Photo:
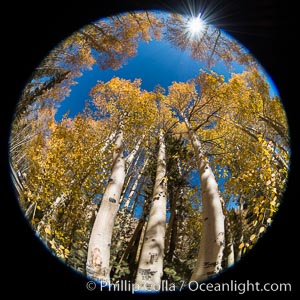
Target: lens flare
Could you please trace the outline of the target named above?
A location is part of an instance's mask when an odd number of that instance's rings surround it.
[[[205,30],[205,25],[204,21],[200,18],[200,14],[198,17],[190,19],[188,22],[188,29],[191,33],[193,35],[197,34]]]
[[[194,16],[188,19],[186,23],[186,27],[185,31],[189,38],[192,39],[199,39],[204,35],[206,31],[208,26],[201,16],[201,14],[200,14],[196,17],[194,17]]]

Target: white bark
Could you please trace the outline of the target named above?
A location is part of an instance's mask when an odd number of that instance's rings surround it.
[[[110,145],[113,141],[116,136],[116,131],[113,131],[107,139],[104,144],[100,151],[101,153],[105,152],[105,151]]]
[[[110,268],[110,251],[113,227],[114,227],[115,220],[119,207],[119,202],[125,178],[125,160],[123,154],[123,132],[122,128],[122,123],[116,137],[113,155],[113,159],[111,175],[100,206],[92,231],[89,243],[87,262],[86,266],[87,276],[97,281],[105,281],[109,280]]]
[[[137,178],[136,179],[128,196],[125,202],[124,207],[126,209],[128,209],[129,206],[133,196],[135,193],[138,186],[138,184],[143,174],[145,168],[148,162],[148,157],[144,162],[142,167],[138,174]]]
[[[222,208],[221,199],[219,194],[218,185],[208,161],[204,155],[201,143],[198,137],[191,127],[191,126],[187,118],[183,118],[189,131],[189,135],[195,154],[201,184],[203,209],[202,213],[203,219],[202,232],[199,251],[196,265],[191,276],[191,281],[202,281],[217,273],[221,270],[221,265],[225,239],[224,216]]]
[[[49,220],[47,220],[51,217],[52,220],[56,220],[57,218],[57,211],[59,207],[63,205],[67,198],[65,194],[60,195],[62,196],[56,198],[55,200],[52,204],[49,210],[46,211],[48,212],[44,214],[37,227],[36,233],[37,232],[40,236],[41,234],[41,229],[48,225],[48,228],[52,228],[50,226],[50,224],[47,224]]]
[[[120,205],[124,201],[127,190],[130,188],[130,185],[133,185],[132,180],[134,176],[134,171],[141,155],[141,153],[139,153],[136,157],[135,161],[133,164],[132,161],[129,165],[125,160],[126,171],[125,176],[125,181],[123,191],[120,198]]]
[[[126,192],[131,182],[132,176],[132,175],[141,155],[141,153],[138,154],[138,152],[140,148],[141,143],[143,140],[145,136],[144,134],[142,137],[142,138],[139,139],[135,147],[126,158],[125,160],[126,172],[126,178],[124,187],[123,192],[120,199],[120,203],[122,203],[124,200]],[[134,160],[134,164],[133,162]],[[130,171],[131,169],[131,173]]]
[[[13,165],[11,161],[11,158],[9,158],[9,165],[10,165],[12,181],[13,181],[14,185],[15,188],[18,196],[20,196],[21,195],[24,188],[18,177],[17,172],[15,170]]]
[[[143,135],[141,139],[139,139],[135,147],[131,152],[126,158],[126,168],[129,169],[129,167],[133,161],[136,156],[137,153],[140,147],[141,143],[143,140],[145,135]]]
[[[31,215],[34,211],[36,204],[36,202],[31,202],[31,203],[27,209],[26,209],[25,213],[25,217],[29,219]]]
[[[137,274],[135,282],[137,290],[157,290],[160,286],[163,273],[163,262],[166,225],[166,199],[167,195],[166,172],[166,154],[164,136],[162,129],[159,135],[159,148],[157,160],[157,166],[155,183],[154,187],[151,207],[147,227],[145,233],[144,240],[141,252]]]

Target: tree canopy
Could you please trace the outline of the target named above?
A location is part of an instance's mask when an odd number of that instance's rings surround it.
[[[287,182],[290,156],[288,124],[279,96],[272,92],[264,71],[245,49],[219,30],[207,24],[197,39],[192,39],[186,32],[186,17],[158,12],[133,12],[97,21],[88,25],[66,39],[45,58],[25,88],[17,108],[10,141],[10,159],[12,176],[20,203],[31,226],[52,252],[73,268],[97,280],[105,278],[115,282],[121,278],[149,284],[165,279],[177,286],[184,280],[203,280],[219,272],[247,252],[267,230],[280,206],[280,201]],[[121,68],[137,55],[139,43],[149,42],[153,39],[169,42],[178,51],[189,54],[193,59],[203,61],[205,67],[188,80],[148,90],[142,88],[143,78],[130,79],[114,76],[108,81],[99,80],[91,89],[84,110],[71,118],[67,114],[59,121],[55,117],[59,107],[71,92],[77,80],[96,65],[102,70]],[[233,70],[236,63],[243,67],[243,71],[225,75],[211,68],[218,62]],[[217,234],[212,242],[212,232]]]

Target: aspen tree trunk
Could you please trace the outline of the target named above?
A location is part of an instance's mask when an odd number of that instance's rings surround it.
[[[129,211],[129,206],[131,202],[133,197],[136,192],[139,182],[143,174],[145,168],[148,162],[148,158],[146,158],[137,176],[134,180],[132,187],[130,188],[130,192],[122,208],[122,209],[129,217],[130,212]],[[120,239],[115,247],[116,252],[118,252],[122,246],[122,240]],[[123,192],[121,196],[120,205],[122,202],[122,198],[125,199],[124,196],[126,197],[125,193],[127,193],[126,189],[128,187],[124,188]]]
[[[232,236],[231,234],[229,237],[228,245],[227,245],[229,253],[228,252],[227,261],[227,267],[231,267],[234,263],[235,262],[234,251],[234,246]]]
[[[137,151],[138,153],[142,140],[143,142],[144,136],[144,134],[138,141],[135,147],[128,156],[127,155],[125,162],[126,160],[126,169],[130,169],[129,168],[137,154]]]
[[[128,196],[126,202],[125,200],[124,208],[128,210],[130,204],[134,194],[135,194],[136,190],[137,190],[138,184],[143,174],[145,168],[148,162],[148,157],[144,162],[142,167],[138,174],[138,175],[134,183]]]
[[[142,233],[145,226],[146,220],[147,215],[148,217],[150,203],[149,199],[146,199],[143,206],[143,210],[141,218],[140,218],[133,234],[127,246],[118,263],[120,266],[123,260],[128,262],[131,273],[132,278],[134,278],[134,276],[132,276],[135,271],[136,267],[136,259],[139,246],[140,242],[142,239]],[[114,274],[116,274],[120,271],[116,271],[116,273]]]
[[[97,281],[108,281],[110,273],[110,251],[113,227],[114,227],[115,220],[119,207],[119,202],[125,178],[125,160],[123,154],[123,125],[122,122],[116,136],[111,173],[102,201],[93,226],[89,243],[86,267],[87,276]]]
[[[11,158],[9,158],[9,162],[11,173],[12,180],[14,184],[14,186],[16,190],[18,196],[18,198],[21,194],[22,196],[23,186],[18,177],[17,172],[16,172],[14,167],[11,161]]]
[[[232,222],[234,222],[230,220],[230,217],[228,213],[225,217],[225,230],[226,242],[226,246],[224,252],[224,257],[226,254],[226,265],[227,267],[231,267],[234,263],[235,261],[234,242],[233,234],[232,229]]]
[[[168,257],[168,254],[170,246],[171,237],[173,233],[174,229],[174,225],[176,217],[176,203],[177,199],[174,199],[174,193],[170,193],[170,191],[169,190],[170,204],[170,216],[169,221],[167,225],[166,231],[165,246],[165,256]],[[169,261],[168,258],[167,261]]]
[[[185,116],[184,121],[189,131],[189,135],[195,155],[201,184],[202,196],[203,211],[202,213],[203,217],[202,236],[201,234],[200,249],[198,255],[197,262],[190,280],[193,281],[202,281],[217,273],[221,270],[221,265],[225,239],[224,216],[222,208],[221,199],[219,194],[218,185],[208,161],[205,157],[201,143],[198,137],[192,128],[187,118]]]
[[[39,234],[37,235],[41,235],[41,229],[44,228],[47,224],[49,228],[50,227],[49,220],[50,218],[55,221],[57,221],[57,215],[58,208],[59,208],[64,204],[67,199],[66,195],[64,194],[60,195],[62,196],[56,198],[56,199],[52,204],[49,210],[44,214],[37,227],[36,232]]]
[[[137,275],[135,280],[136,288],[140,290],[155,290],[159,289],[161,283],[161,279],[163,275],[163,262],[166,225],[166,197],[167,193],[166,174],[166,152],[165,147],[164,132],[160,129],[159,138],[159,147],[157,159],[157,166],[155,183],[153,192],[152,201],[148,223],[146,229],[142,248],[139,262]]]
[[[171,210],[171,215],[169,224],[170,228],[170,232],[166,239],[166,248],[167,248],[165,252],[166,254],[166,261],[171,263],[173,259],[174,253],[177,246],[178,236],[178,228],[180,209],[176,208],[176,206],[178,206],[176,202],[178,201],[180,205],[182,200],[181,198],[183,194],[183,189],[181,188],[179,193],[174,204],[175,208],[172,208],[173,212]],[[174,219],[172,220],[171,221],[171,217]],[[172,215],[173,213],[173,218],[172,216]]]
[[[106,140],[103,146],[100,151],[102,153],[109,147],[115,138],[117,133],[116,131],[113,131]]]
[[[25,213],[25,217],[29,219],[33,213],[35,209],[37,204],[36,202],[32,202],[26,210]]]
[[[141,183],[139,185],[137,190],[136,193],[135,197],[131,206],[130,209],[129,213],[132,218],[134,215],[135,209],[138,203],[139,197],[141,194],[142,189],[144,186],[146,179],[145,175],[143,178],[142,176]]]
[[[178,223],[179,215],[178,217],[179,211],[178,206],[180,205],[181,206],[182,199],[184,192],[182,187],[180,187],[179,192],[178,194],[178,189],[175,190],[175,196],[173,192],[172,199],[170,199],[171,213],[166,235],[165,247],[166,259],[167,262],[172,262],[174,253],[176,248],[178,236],[177,234],[178,230]],[[182,177],[183,177],[180,165],[180,159],[178,158],[177,160],[178,172],[181,178]]]
[[[123,191],[120,198],[120,204],[124,202],[126,192],[127,192],[134,183],[133,180],[135,171],[134,173],[134,171],[139,161],[141,154],[141,153],[137,155],[136,155],[134,163],[131,161],[129,164],[127,160],[125,160],[125,165],[126,169],[124,186]],[[130,153],[129,155],[131,155]]]
[[[244,240],[244,235],[243,237],[244,227],[243,229],[244,218],[243,214],[244,208],[243,197],[242,194],[239,198],[239,207],[237,213],[238,213],[238,217],[241,231],[240,232],[239,246]],[[236,258],[236,262],[240,260],[242,256],[242,249],[238,248]]]
[[[137,243],[134,248],[134,250],[130,256],[128,260],[129,265],[131,265],[135,268],[134,269],[130,268],[130,269],[132,273],[132,277],[133,279],[136,278],[138,270],[138,266],[140,261],[141,253],[143,245],[145,235],[147,227],[148,222],[145,219],[145,223],[141,229],[140,238],[139,238]]]
[[[144,134],[141,139],[139,139],[135,147],[126,158],[125,161],[126,172],[125,177],[125,182],[123,191],[120,198],[120,203],[123,203],[126,191],[131,183],[132,175],[133,171],[136,167],[138,163],[141,153],[138,153],[141,143],[144,138]]]

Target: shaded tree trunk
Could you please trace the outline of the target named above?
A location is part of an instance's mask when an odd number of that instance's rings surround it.
[[[166,226],[166,197],[167,193],[166,174],[166,154],[164,132],[160,129],[159,138],[159,147],[157,159],[157,165],[155,183],[153,192],[152,201],[148,223],[146,228],[145,235],[141,252],[137,274],[135,282],[138,289],[143,290],[152,290],[160,286],[163,273],[163,262]]]
[[[147,198],[144,203],[142,215],[128,244],[125,251],[124,252],[119,260],[119,264],[120,266],[123,261],[127,261],[128,263],[132,278],[134,278],[134,275],[136,267],[136,259],[140,242],[142,238],[142,234],[143,230],[149,211],[149,206],[150,202]],[[116,274],[120,271],[117,269],[115,273]]]
[[[168,228],[166,236],[166,243],[165,245],[166,261],[170,263],[172,262],[177,243],[178,237],[178,231],[179,207],[181,207],[182,201],[182,197],[184,192],[182,187],[179,187],[179,194],[178,191],[178,187],[177,187],[170,200],[171,208],[171,214]],[[180,161],[178,158],[177,162],[178,170],[180,177],[183,177],[182,171],[180,165]]]
[[[170,200],[170,217],[168,225],[167,224],[165,243],[165,256],[168,257],[168,254],[170,246],[171,237],[174,230],[174,225],[176,217],[176,205],[174,202],[173,192],[169,194]],[[168,258],[167,261],[169,261]]]

